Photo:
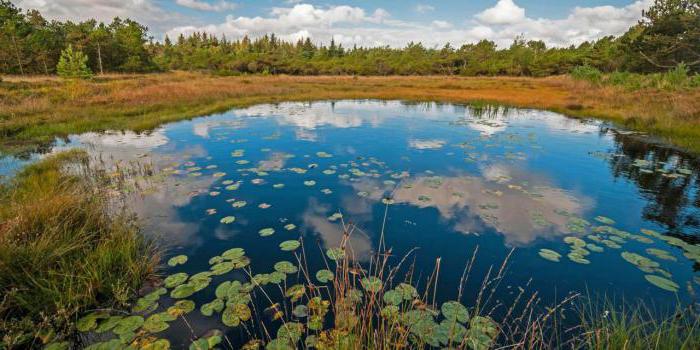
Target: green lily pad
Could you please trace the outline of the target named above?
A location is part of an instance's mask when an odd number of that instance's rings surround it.
[[[409,284],[405,283],[401,283],[396,287],[393,289],[398,292],[402,295],[403,299],[407,301],[412,300],[418,297],[418,293],[416,289],[416,288]]]
[[[264,228],[260,230],[258,232],[261,237],[265,237],[273,235],[275,232],[276,231],[272,228]]]
[[[176,273],[169,276],[164,279],[164,286],[167,288],[173,288],[178,286],[185,282],[189,276],[187,273],[181,272],[180,273]]]
[[[230,224],[232,223],[237,219],[233,216],[227,216],[223,218],[219,221],[223,224]]]
[[[547,260],[554,262],[559,262],[562,255],[555,251],[548,249],[541,249],[538,253],[541,257]]]
[[[615,221],[614,220],[604,216],[598,216],[594,218],[596,219],[595,220],[605,225],[614,225],[615,223]]]
[[[116,316],[112,316],[101,322],[95,330],[96,333],[103,333],[111,330],[119,324],[124,317],[125,316],[117,315]]]
[[[378,278],[374,276],[370,276],[370,277],[363,278],[360,282],[364,289],[368,291],[376,293],[377,292],[381,290],[383,285],[381,280]]]
[[[584,265],[590,264],[590,261],[586,259],[580,254],[572,252],[568,254],[567,255],[567,256],[570,260],[579,264],[586,264]]]
[[[105,319],[109,317],[109,313],[102,311],[95,311],[80,318],[76,323],[76,327],[79,332],[89,332],[97,327],[97,321],[101,319]]]
[[[306,180],[308,181],[304,181],[304,185],[309,187],[314,186],[316,185],[316,181],[312,180]]]
[[[672,292],[677,292],[679,288],[678,284],[666,278],[654,275],[645,275],[645,279],[650,283],[662,289]]]
[[[224,310],[222,314],[222,320],[223,324],[229,327],[235,327],[239,326],[241,322],[248,321],[251,317],[251,311],[247,304],[232,304],[227,306]]]
[[[301,243],[297,240],[290,240],[280,243],[279,247],[284,251],[293,251],[300,247]]]
[[[125,317],[118,322],[118,323],[112,330],[113,334],[119,335],[135,331],[143,325],[144,321],[143,317],[136,315],[132,316]]]
[[[657,268],[661,265],[659,263],[650,259],[635,253],[625,251],[621,253],[622,258],[628,262],[640,268],[648,269],[649,268]]]
[[[189,313],[195,309],[195,303],[190,300],[179,300],[172,306],[167,309],[167,313],[173,316],[178,317],[183,315]]]
[[[179,299],[186,298],[190,296],[195,293],[195,289],[192,285],[188,284],[184,284],[178,286],[174,289],[171,291],[170,295],[172,298]]]
[[[316,278],[319,282],[323,283],[326,283],[333,280],[334,278],[334,274],[331,270],[324,269],[317,271]]]
[[[329,259],[336,261],[344,258],[345,256],[345,252],[343,249],[339,248],[331,248],[326,251],[326,254]]]
[[[647,253],[656,257],[663,260],[676,261],[677,259],[669,252],[665,250],[654,248],[649,248],[645,250]]]
[[[184,264],[187,262],[188,258],[186,255],[179,255],[174,257],[173,257],[168,260],[167,264],[172,267],[176,267],[175,266]]]
[[[403,300],[402,294],[395,290],[390,290],[386,292],[385,292],[383,296],[383,301],[387,304],[396,306],[401,304]]]
[[[230,260],[237,260],[244,256],[245,254],[245,250],[241,248],[231,248],[220,255],[225,259]]]
[[[469,315],[468,311],[466,307],[460,303],[456,301],[449,301],[442,304],[441,309],[442,313],[447,320],[453,321],[457,321],[462,323],[466,323],[469,319]]]
[[[231,204],[233,208],[241,208],[246,206],[247,204],[247,202],[245,201],[236,201]]]
[[[290,262],[286,261],[279,261],[281,262],[277,262],[274,266],[274,269],[279,272],[287,274],[292,274],[297,273],[298,269],[295,265]]]
[[[303,334],[304,328],[302,324],[295,322],[287,322],[278,329],[277,336],[278,339],[284,339],[294,343],[298,342]]]
[[[291,223],[286,225],[285,224],[284,228],[289,231],[294,230],[296,227],[296,225]]]
[[[202,305],[200,308],[200,312],[205,316],[212,316],[214,312],[218,312],[217,313],[222,311],[225,305],[223,300],[217,298],[210,302]]]
[[[285,295],[290,298],[293,302],[295,302],[301,299],[304,295],[306,291],[305,285],[301,284],[296,284],[287,289]]]

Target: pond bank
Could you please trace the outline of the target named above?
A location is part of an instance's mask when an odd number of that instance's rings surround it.
[[[351,99],[405,100],[418,102],[435,101],[455,103],[497,103],[515,107],[545,109],[577,117],[593,117],[612,121],[632,130],[649,133],[698,154],[700,149],[700,90],[675,91],[647,90],[632,91],[610,86],[594,86],[565,76],[545,78],[513,78],[493,77],[473,78],[451,77],[369,77],[323,76],[315,77],[259,76],[221,77],[202,74],[177,72],[151,75],[110,75],[83,82],[68,82],[50,77],[23,78],[11,77],[0,83],[0,149],[7,153],[31,149],[50,142],[55,138],[82,132],[115,129],[148,130],[168,122],[221,112],[237,107],[276,102]]]
[[[125,213],[114,213],[109,198],[111,184],[106,174],[90,167],[87,153],[76,150],[54,155],[24,169],[14,179],[0,187],[0,310],[0,347],[13,349],[21,347],[40,348],[42,342],[50,342],[58,334],[59,338],[72,333],[77,313],[96,308],[120,308],[126,305],[153,272],[160,259],[153,246],[141,234],[132,217]]]

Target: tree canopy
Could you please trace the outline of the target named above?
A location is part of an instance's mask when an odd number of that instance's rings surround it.
[[[0,74],[54,74],[62,51],[70,45],[87,56],[87,66],[93,72],[142,72],[176,70],[195,70],[226,74],[284,74],[305,75],[328,74],[377,75],[485,75],[544,76],[569,73],[577,66],[590,66],[604,72],[622,71],[639,72],[665,71],[682,63],[692,72],[700,71],[700,0],[658,0],[644,13],[641,21],[619,37],[610,36],[568,47],[548,47],[542,40],[530,40],[521,36],[515,38],[509,47],[499,48],[493,41],[485,40],[456,47],[449,44],[442,47],[429,48],[420,43],[409,43],[404,48],[381,47],[345,47],[333,41],[327,44],[318,44],[307,38],[294,42],[283,41],[273,34],[255,38],[244,37],[234,40],[201,32],[175,38],[165,37],[162,42],[153,41],[149,36],[147,27],[129,19],[116,18],[110,23],[102,23],[92,20],[77,23],[73,22],[48,21],[36,10],[22,11],[7,0],[0,0]]]

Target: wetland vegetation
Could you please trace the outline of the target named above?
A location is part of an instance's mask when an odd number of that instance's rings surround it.
[[[23,12],[7,0],[0,2],[0,100],[0,348],[188,349],[351,349],[450,348],[695,349],[700,347],[700,319],[696,291],[700,286],[700,94],[698,21],[700,8],[696,1],[658,0],[626,34],[568,47],[547,47],[544,42],[517,37],[507,49],[486,40],[458,47],[427,48],[417,42],[402,48],[345,48],[335,43],[286,42],[273,35],[229,41],[203,32],[159,42],[148,41],[148,29],[133,20],[116,19],[111,23],[46,21],[38,11]]]

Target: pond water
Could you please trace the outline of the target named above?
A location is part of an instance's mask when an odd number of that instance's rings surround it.
[[[700,207],[698,159],[642,135],[616,130],[599,121],[571,119],[551,112],[487,107],[367,101],[343,101],[263,105],[167,125],[148,134],[118,133],[75,135],[54,149],[82,146],[110,162],[135,161],[150,163],[167,175],[159,186],[139,195],[132,206],[145,222],[145,231],[169,245],[168,257],[183,254],[189,258],[185,264],[166,268],[164,275],[180,272],[194,273],[210,269],[209,259],[233,247],[244,248],[254,273],[274,271],[274,264],[282,260],[296,262],[292,253],[279,249],[282,242],[303,237],[310,272],[325,268],[322,251],[338,246],[343,239],[343,221],[357,226],[350,239],[355,260],[365,262],[377,251],[383,226],[386,246],[391,249],[390,266],[408,255],[414,279],[425,281],[440,257],[438,300],[455,300],[464,268],[478,249],[462,301],[467,306],[474,305],[482,280],[490,268],[498,269],[512,250],[496,299],[508,306],[521,288],[537,294],[542,305],[553,305],[572,293],[603,295],[633,301],[640,300],[661,309],[692,301],[691,289],[700,287]],[[176,346],[187,346],[191,337],[221,326],[218,317],[203,317],[198,309],[214,298],[214,287],[224,280],[248,280],[246,273],[235,271],[215,278],[209,287],[191,297],[198,308],[188,316],[190,328],[172,327],[162,333]],[[233,343],[246,336],[239,328],[228,331]],[[6,159],[3,164],[6,173],[23,162]],[[160,304],[167,306],[174,302],[166,297]]]

